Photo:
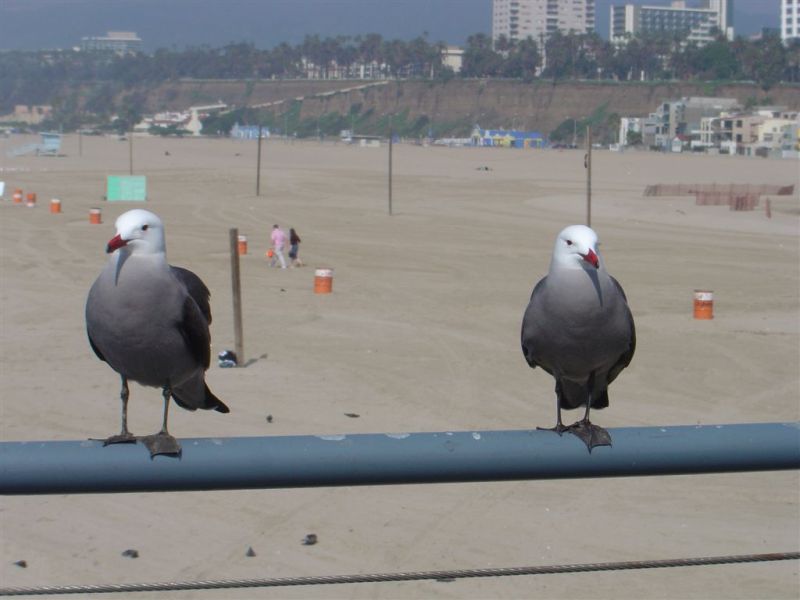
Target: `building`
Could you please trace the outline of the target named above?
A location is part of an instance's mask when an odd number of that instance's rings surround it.
[[[119,31],[109,31],[106,36],[101,36],[83,37],[81,41],[81,50],[88,51],[110,51],[122,55],[141,51],[142,41],[135,32]]]
[[[722,112],[717,116],[704,117],[701,121],[700,140],[692,147],[718,148],[725,153],[749,156],[774,156],[797,157],[797,133],[800,122],[797,111],[788,111],[782,107],[762,107],[754,111],[745,113],[735,112]]]
[[[236,139],[259,139],[259,131],[261,134],[261,138],[265,139],[270,137],[270,130],[266,127],[261,127],[254,125],[240,125],[237,121],[230,131],[230,137]]]
[[[42,122],[51,116],[52,112],[52,106],[46,105],[15,105],[13,113],[0,116],[0,122],[21,122],[34,125]]]
[[[694,147],[701,144],[703,139],[707,140],[719,130],[719,125],[713,125],[703,119],[707,117],[718,117],[724,111],[730,112],[739,109],[738,100],[731,98],[705,97],[685,97],[678,100],[671,100],[662,102],[655,111],[642,120],[640,127],[642,142],[646,147],[655,147],[663,149],[670,147],[673,141],[678,138],[689,143]]]
[[[518,41],[530,37],[543,47],[547,37],[558,31],[562,32],[593,33],[595,29],[595,0],[493,0],[492,38],[496,40],[503,35],[511,41]]]
[[[640,134],[638,136],[641,140],[644,124],[644,118],[636,117],[622,117],[620,120],[620,125],[618,137],[618,142],[619,146],[623,146],[631,145],[631,141],[629,138],[629,133]]]
[[[730,41],[734,39],[733,18],[733,0],[697,0],[691,7],[686,0],[672,0],[670,6],[629,5],[610,5],[610,40],[620,43],[633,36],[654,33],[676,33],[684,37],[687,42],[695,42],[702,45],[713,40],[717,32],[724,33]]]
[[[464,49],[454,46],[448,46],[442,50],[442,63],[444,66],[452,69],[454,73],[459,73],[462,69]]]
[[[471,142],[472,146],[489,147],[526,148],[541,148],[545,146],[545,141],[544,137],[540,132],[511,130],[494,130],[482,129],[476,125],[471,134]]]
[[[786,45],[793,40],[800,40],[800,0],[781,0],[780,17],[780,21],[781,25],[780,30],[781,38]]]

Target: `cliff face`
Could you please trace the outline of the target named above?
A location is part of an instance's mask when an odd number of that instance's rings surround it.
[[[158,86],[148,94],[148,110],[180,109],[193,105],[222,101],[235,106],[273,104],[263,108],[279,114],[287,110],[292,101],[302,99],[300,119],[313,118],[330,113],[348,114],[357,104],[361,112],[370,111],[376,116],[406,113],[408,119],[424,117],[434,123],[470,125],[476,123],[484,127],[513,127],[550,132],[567,118],[582,119],[599,111],[627,116],[644,116],[653,111],[664,100],[690,96],[735,97],[741,104],[758,102],[785,106],[800,111],[800,86],[779,86],[765,93],[756,85],[743,83],[720,85],[709,83],[666,82],[660,83],[639,83],[539,82],[528,83],[500,80],[453,80],[448,82],[398,81],[375,83],[356,81],[276,81],[251,82],[219,81],[184,81]]]

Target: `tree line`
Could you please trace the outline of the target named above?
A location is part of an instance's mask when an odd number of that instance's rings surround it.
[[[133,119],[144,105],[147,88],[160,83],[187,78],[204,79],[389,78],[420,78],[445,81],[454,77],[562,80],[579,79],[628,81],[649,80],[746,80],[756,82],[766,90],[780,82],[800,83],[800,42],[785,47],[775,35],[756,40],[737,39],[729,42],[723,35],[702,47],[675,36],[657,35],[635,37],[622,44],[614,44],[594,34],[557,33],[544,40],[510,40],[502,36],[495,41],[481,33],[468,37],[459,74],[444,62],[445,43],[428,41],[427,33],[409,41],[385,39],[379,35],[321,37],[312,34],[296,45],[282,43],[270,49],[258,49],[251,43],[234,43],[218,48],[203,46],[184,49],[160,49],[151,54],[140,53],[121,56],[108,52],[86,52],[77,50],[0,52],[0,114],[10,112],[15,104],[53,104],[56,124],[66,128],[90,121],[101,121],[113,114]]]
[[[506,77],[532,79],[537,76],[547,79],[591,79],[624,81],[639,80],[702,80],[741,80],[757,82],[765,91],[780,82],[800,83],[800,43],[796,40],[786,47],[777,35],[766,35],[756,41],[740,38],[730,42],[724,35],[717,35],[713,41],[703,46],[693,42],[687,43],[680,35],[660,33],[631,37],[619,44],[605,40],[595,33],[581,34],[555,32],[541,45],[530,38],[520,41],[513,41],[501,36],[494,42],[484,34],[476,34],[468,38],[461,75],[465,77]]]

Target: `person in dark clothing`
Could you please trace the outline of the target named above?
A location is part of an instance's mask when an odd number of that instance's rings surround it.
[[[299,252],[299,244],[301,243],[301,239],[297,233],[294,228],[290,228],[290,232],[289,239],[290,244],[289,257],[291,261],[291,266],[303,266],[303,263],[298,254]]]

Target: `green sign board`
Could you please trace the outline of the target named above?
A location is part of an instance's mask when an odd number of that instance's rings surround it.
[[[146,201],[147,197],[146,182],[146,176],[107,176],[107,190],[106,197],[107,201]]]

